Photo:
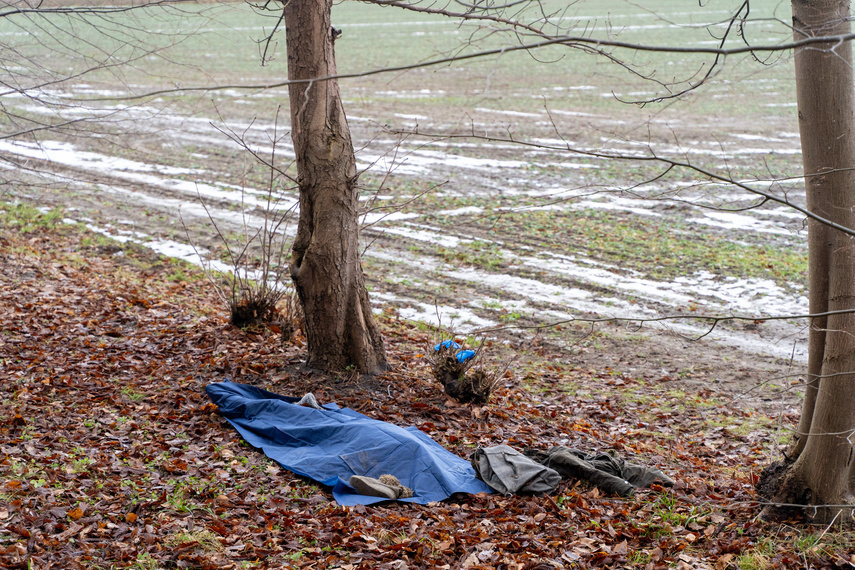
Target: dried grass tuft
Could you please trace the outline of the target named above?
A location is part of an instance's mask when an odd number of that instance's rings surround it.
[[[487,402],[507,367],[499,371],[487,372],[481,364],[480,359],[485,343],[484,338],[475,350],[468,354],[464,345],[453,340],[441,342],[434,346],[430,347],[429,358],[431,369],[435,379],[442,384],[447,395],[462,403],[482,404]],[[457,358],[460,353],[466,354],[469,358]]]

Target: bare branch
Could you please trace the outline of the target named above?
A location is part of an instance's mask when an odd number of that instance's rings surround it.
[[[142,4],[127,6],[88,7],[84,6],[45,8],[20,8],[7,10],[0,13],[0,18],[11,17],[17,15],[35,14],[39,15],[62,14],[111,14],[120,13],[149,8],[157,6],[172,6],[179,3],[193,3],[193,0],[158,0]]]
[[[750,193],[760,196],[766,201],[774,202],[791,208],[820,223],[855,237],[855,229],[848,228],[816,214],[801,206],[795,204],[785,197],[783,198],[762,190],[752,187],[747,183],[722,175],[686,161],[671,159],[656,155],[652,149],[648,147],[650,154],[645,156],[596,151],[576,148],[569,146],[561,146],[523,140],[470,133],[463,135],[433,134],[414,131],[411,134],[429,137],[450,139],[459,138],[477,139],[492,142],[499,142],[529,147],[570,153],[595,158],[630,161],[661,163],[672,168],[682,168],[693,171],[704,176],[717,181],[735,186]]]
[[[603,317],[597,318],[575,317],[539,325],[508,325],[497,327],[478,329],[472,332],[479,334],[497,332],[505,330],[540,330],[573,323],[599,324],[610,323],[631,325],[636,324],[639,328],[648,323],[658,323],[670,321],[711,321],[713,329],[719,323],[730,321],[746,321],[760,323],[767,321],[812,319],[844,314],[855,314],[855,308],[849,309],[816,313],[773,316],[769,315],[723,315],[719,316],[698,314],[679,314],[645,318],[615,317]],[[711,330],[703,334],[701,338],[709,334]]]
[[[855,39],[855,33],[841,35],[812,37],[787,43],[758,46],[748,46],[732,48],[712,47],[655,46],[646,44],[639,44],[579,36],[564,36],[533,43],[499,48],[441,58],[407,65],[386,67],[360,72],[329,75],[308,79],[289,80],[265,84],[235,84],[212,86],[182,87],[152,91],[136,95],[128,95],[77,99],[77,101],[115,101],[134,100],[163,95],[196,92],[213,92],[227,90],[264,90],[284,87],[295,84],[309,84],[323,81],[359,78],[388,73],[395,73],[473,59],[522,51],[528,51],[546,47],[560,45],[570,48],[584,50],[593,50],[604,56],[609,55],[601,50],[608,47],[644,52],[692,54],[705,54],[724,56],[760,52],[777,52],[794,50],[800,47],[830,45],[824,49],[833,50],[842,45]]]

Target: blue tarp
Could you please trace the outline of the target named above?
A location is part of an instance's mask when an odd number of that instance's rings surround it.
[[[413,497],[398,500],[422,504],[446,499],[454,493],[493,493],[492,489],[477,478],[469,462],[449,452],[425,434],[412,426],[405,428],[369,418],[353,410],[327,403],[322,410],[296,405],[298,399],[279,395],[256,387],[227,381],[206,386],[206,391],[212,402],[218,406],[221,414],[233,425],[246,441],[288,470],[332,487],[335,499],[342,505],[373,504],[387,499],[360,495],[346,483],[353,474],[378,478],[381,474],[392,474],[413,491]]]

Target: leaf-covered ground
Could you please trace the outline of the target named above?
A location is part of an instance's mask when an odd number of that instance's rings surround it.
[[[434,338],[411,324],[387,315],[381,318],[394,371],[376,378],[319,375],[299,368],[304,349],[300,336],[284,346],[275,330],[241,330],[230,326],[209,285],[195,270],[137,247],[109,243],[72,227],[16,226],[5,220],[0,235],[0,565],[12,568],[614,568],[792,568],[849,567],[855,560],[852,540],[833,529],[761,522],[754,485],[757,473],[776,453],[779,423],[789,427],[795,417],[772,418],[736,407],[715,392],[613,371],[575,368],[551,348],[533,343],[515,360],[490,404],[476,408],[448,401],[431,377],[423,354]],[[329,490],[290,474],[244,443],[205,397],[204,386],[227,378],[298,396],[311,390],[320,401],[334,401],[381,420],[418,427],[456,454],[468,457],[476,446],[506,443],[516,448],[566,445],[593,450],[614,448],[635,462],[655,465],[678,481],[674,489],[654,488],[627,499],[605,496],[579,482],[567,482],[556,495],[539,497],[461,496],[441,504],[343,508],[334,503]],[[507,357],[495,343],[495,362]]]

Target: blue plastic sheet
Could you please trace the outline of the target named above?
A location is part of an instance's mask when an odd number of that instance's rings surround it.
[[[413,497],[398,500],[423,504],[446,499],[454,493],[492,493],[492,489],[477,477],[469,462],[451,453],[415,427],[402,427],[369,418],[353,410],[327,403],[321,410],[295,405],[298,399],[280,395],[252,386],[228,382],[207,385],[206,391],[212,402],[218,406],[221,413],[247,441],[288,470],[332,487],[335,499],[342,505],[373,504],[387,499],[360,495],[346,483],[353,474],[378,478],[381,474],[392,474],[413,491]]]

